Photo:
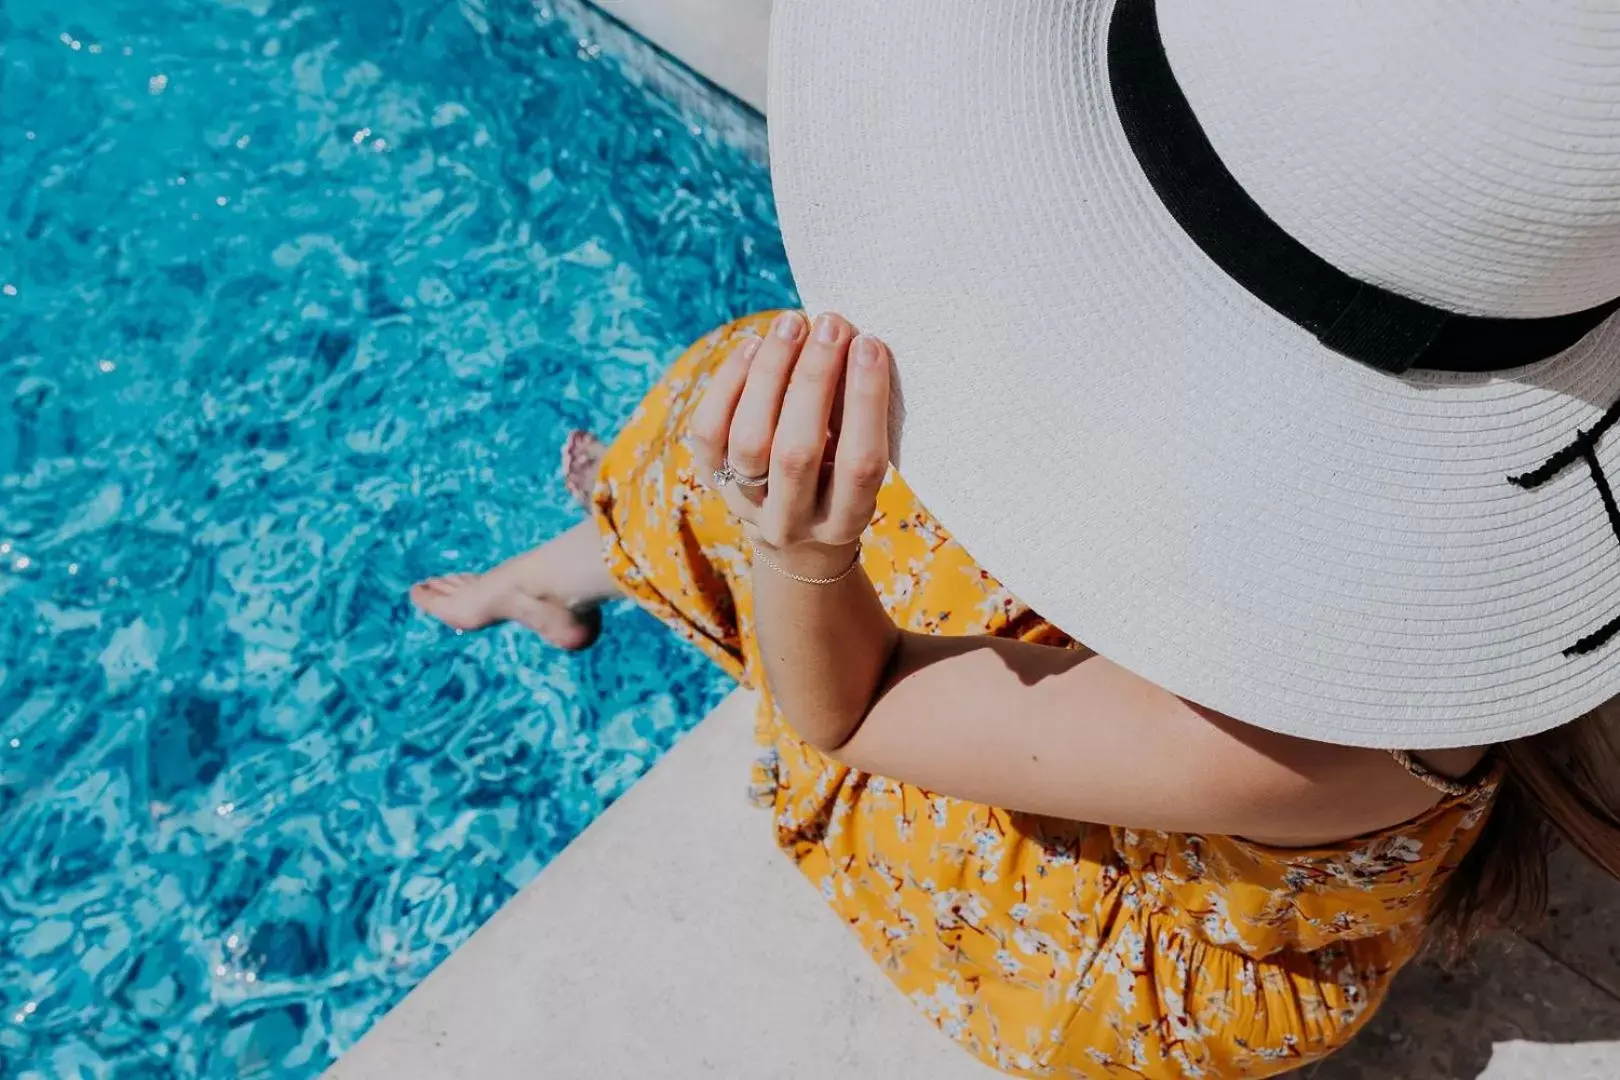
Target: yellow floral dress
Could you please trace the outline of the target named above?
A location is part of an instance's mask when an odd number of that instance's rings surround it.
[[[1277,849],[1233,837],[1147,832],[1042,819],[958,800],[837,764],[797,739],[765,692],[760,708],[754,794],[773,811],[777,841],[903,992],[947,1034],[993,1067],[1031,1077],[1265,1077],[1307,1065],[1346,1043],[1384,999],[1391,979],[1421,945],[1426,905],[1483,825],[1495,786],[1490,781],[1402,826],[1322,850]],[[762,690],[745,545],[723,503],[703,485],[681,437],[706,378],[741,331],[766,332],[768,314],[717,330],[690,349],[646,398],[604,459],[594,499],[612,570],[627,592],[747,685]],[[867,539],[863,564],[898,624],[918,633],[999,635],[1066,647],[1073,644],[981,571],[891,474]]]

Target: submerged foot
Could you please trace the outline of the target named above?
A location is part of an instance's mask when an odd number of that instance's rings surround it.
[[[595,605],[574,608],[550,598],[533,596],[524,590],[511,564],[505,564],[483,574],[454,574],[422,581],[411,588],[410,599],[420,609],[459,631],[479,630],[508,620],[524,625],[555,646],[575,652],[593,644],[600,631],[600,613]]]
[[[567,489],[580,506],[588,508],[606,446],[590,432],[577,430],[570,433],[561,450],[561,469]]]
[[[419,582],[410,589],[410,599],[419,608],[457,630],[472,631],[511,620],[528,627],[555,646],[575,651],[592,645],[602,628],[598,603],[619,593],[603,562],[596,528],[587,520],[548,543],[480,574],[458,573]],[[562,471],[568,490],[581,506],[588,508],[606,446],[588,432],[573,431],[561,450]]]

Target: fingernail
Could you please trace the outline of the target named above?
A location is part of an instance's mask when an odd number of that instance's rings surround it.
[[[840,319],[830,314],[823,314],[816,319],[815,323],[814,336],[816,341],[823,344],[835,344],[841,336]]]
[[[862,335],[856,338],[852,346],[852,358],[858,364],[864,366],[875,366],[882,360],[882,349],[877,339]]]
[[[802,331],[802,319],[798,312],[783,312],[777,317],[772,326],[772,332],[775,337],[788,341],[798,341]]]
[[[754,336],[745,340],[737,346],[736,353],[741,362],[750,362],[759,349],[762,340]]]

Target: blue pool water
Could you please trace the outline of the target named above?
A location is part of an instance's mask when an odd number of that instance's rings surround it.
[[[578,519],[554,474],[558,442],[575,425],[610,433],[682,344],[731,316],[793,300],[752,118],[645,54],[605,44],[572,2],[493,0],[6,0],[0,7],[0,1077],[312,1077],[494,911],[716,700],[718,677],[646,617],[620,607],[594,651],[569,658],[512,629],[459,637],[412,613],[404,593],[414,578],[515,553]],[[688,103],[673,106],[658,87],[686,86]]]

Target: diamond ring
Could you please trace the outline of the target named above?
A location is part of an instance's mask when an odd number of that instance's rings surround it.
[[[723,459],[720,468],[714,470],[712,476],[715,487],[722,487],[733,482],[743,488],[755,488],[765,486],[768,482],[768,476],[753,477],[740,474],[728,459]]]

